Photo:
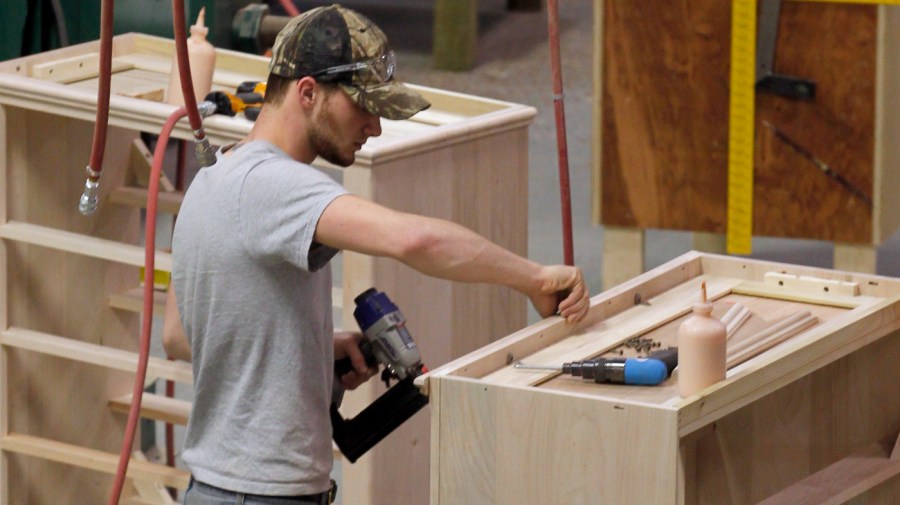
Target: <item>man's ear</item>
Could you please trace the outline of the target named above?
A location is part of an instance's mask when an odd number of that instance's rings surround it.
[[[311,107],[314,105],[318,90],[317,83],[314,78],[306,76],[300,79],[296,82],[295,93],[295,97],[300,100],[300,105],[304,107]]]

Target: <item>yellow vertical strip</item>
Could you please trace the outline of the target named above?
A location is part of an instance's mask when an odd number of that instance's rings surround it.
[[[752,250],[754,138],[756,47],[757,0],[732,0],[731,66],[730,75],[728,182],[726,249],[729,254],[750,254]]]

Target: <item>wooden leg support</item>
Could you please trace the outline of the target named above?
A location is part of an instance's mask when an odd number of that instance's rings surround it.
[[[607,226],[604,228],[602,257],[602,282],[604,290],[617,285],[643,273],[644,243],[644,231],[638,228],[623,228]]]
[[[877,250],[875,246],[869,245],[847,244],[835,243],[834,248],[834,269],[843,271],[875,274],[877,263]]]
[[[726,237],[724,234],[703,232],[691,232],[692,249],[697,251],[718,254],[726,254]]]
[[[469,70],[474,64],[478,25],[477,12],[478,0],[435,0],[433,57],[435,68],[442,70],[460,71]]]

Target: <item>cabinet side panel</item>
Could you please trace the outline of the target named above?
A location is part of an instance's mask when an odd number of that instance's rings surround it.
[[[376,156],[371,167],[371,199],[390,208],[446,220],[460,224],[505,247],[523,255],[527,254],[527,127],[520,126],[429,150],[418,151],[412,156],[393,158],[381,163]],[[508,288],[480,284],[454,283],[424,275],[395,260],[379,258],[374,261],[374,285],[388,294],[407,317],[407,324],[427,367],[433,369],[526,326],[526,299]],[[429,406],[396,430],[366,456],[369,467],[345,465],[345,476],[353,493],[344,495],[351,500],[362,500],[365,493],[372,497],[372,503],[403,503],[411,505],[425,505],[428,499],[429,479]],[[371,484],[368,492],[351,483],[364,478]]]
[[[109,190],[123,184],[129,148],[137,133],[113,127],[108,133],[98,212],[88,218],[78,213],[78,200],[85,180],[84,167],[89,159],[93,123],[8,107],[7,139],[6,206],[8,219],[131,244],[139,244],[140,214],[136,209],[116,206],[108,201]],[[7,240],[8,325],[127,350],[137,350],[139,315],[111,309],[108,304],[109,295],[139,286],[138,268]],[[108,399],[131,391],[132,375],[24,351],[8,350],[10,431],[42,437],[88,448],[117,453],[121,445],[125,418],[108,410]],[[109,475],[23,456],[10,456],[10,503],[100,503],[106,500],[112,479]]]
[[[599,503],[636,504],[670,504],[676,501],[676,455],[675,413],[671,411],[611,403],[596,399],[562,395],[531,388],[517,389],[492,386],[469,380],[443,379],[439,454],[440,503],[489,503],[497,505],[535,505],[553,503],[584,505]]]

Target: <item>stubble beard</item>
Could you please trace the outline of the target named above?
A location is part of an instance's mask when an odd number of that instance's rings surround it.
[[[355,160],[355,153],[351,153],[350,156],[342,154],[338,143],[335,138],[338,130],[336,120],[328,107],[324,103],[318,114],[314,117],[314,121],[309,136],[310,143],[318,156],[333,164],[343,167],[350,166]]]

